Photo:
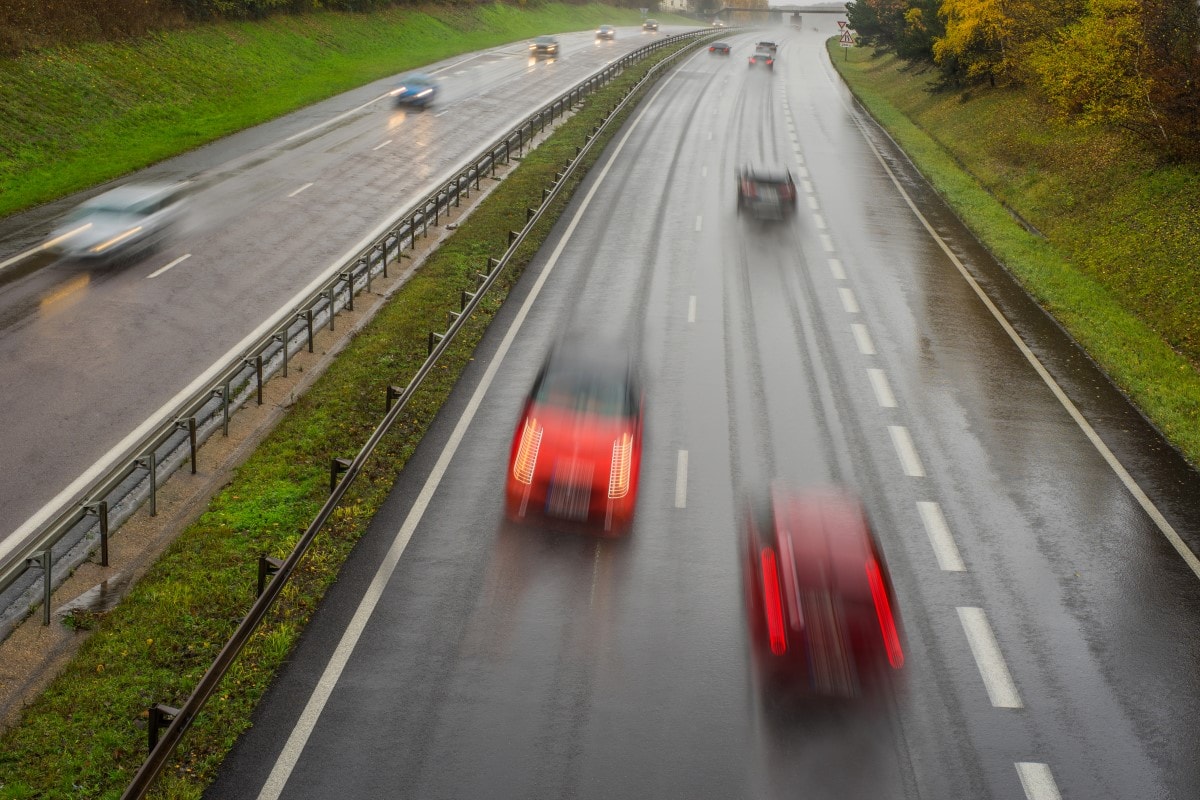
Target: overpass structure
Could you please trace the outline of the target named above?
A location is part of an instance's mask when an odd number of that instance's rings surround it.
[[[799,26],[802,22],[802,15],[806,13],[822,13],[845,14],[845,5],[840,3],[792,5],[773,5],[765,7],[757,7],[730,5],[724,5],[713,14],[713,18],[728,22],[735,18],[770,24],[790,24]]]

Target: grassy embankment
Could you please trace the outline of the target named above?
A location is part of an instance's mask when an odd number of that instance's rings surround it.
[[[927,91],[933,75],[909,68],[895,57],[872,57],[871,50],[855,48],[845,55],[832,39],[829,44],[832,60],[859,99],[903,147],[924,174],[995,255],[1056,318],[1193,464],[1200,464],[1200,204],[1200,167],[1161,164],[1136,142],[1118,132],[1079,128],[1055,118],[1033,93],[1012,89],[979,89],[969,93]],[[1005,205],[1042,235],[1033,234],[1015,220]]]
[[[405,383],[424,359],[427,331],[443,329],[447,310],[457,308],[460,290],[473,287],[473,274],[507,246],[507,233],[524,225],[525,208],[540,204],[541,192],[623,91],[665,54],[657,54],[604,89],[521,164],[443,244],[296,405],[197,522],[185,530],[121,605],[104,618],[75,621],[93,629],[68,667],[0,741],[0,798],[82,798],[118,796],[145,755],[145,710],[153,701],[181,705],[249,605],[259,554],[284,557],[327,496],[329,458],[356,452],[380,419],[386,385]],[[279,602],[185,738],[184,745],[156,789],[157,797],[197,798],[212,777],[311,614],[448,394],[500,303],[553,224],[553,217],[544,220],[435,370],[367,466],[281,596]],[[569,191],[558,198],[556,215],[566,206]],[[587,158],[590,166],[603,148],[597,146]],[[577,172],[567,189],[573,189],[583,177]]]
[[[0,61],[0,217],[103,182],[370,81],[455,55],[555,31],[583,30],[604,22],[627,25],[640,23],[638,11],[595,4],[572,6],[549,2],[522,10],[507,5],[431,6],[416,10],[396,8],[370,15],[326,13],[275,17],[262,22],[226,23],[164,33],[128,43],[105,43],[59,48]]]

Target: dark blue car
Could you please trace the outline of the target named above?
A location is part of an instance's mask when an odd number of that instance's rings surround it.
[[[436,79],[430,75],[422,73],[413,73],[404,77],[401,84],[391,92],[398,106],[415,106],[424,108],[430,105],[436,97],[438,90]]]

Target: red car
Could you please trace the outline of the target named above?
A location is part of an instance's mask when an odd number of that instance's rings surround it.
[[[548,356],[528,396],[514,432],[506,483],[506,513],[514,522],[533,517],[613,534],[626,532],[632,522],[638,485],[642,439],[642,392],[635,367],[624,345],[594,337],[571,337],[558,344]]]
[[[853,697],[865,694],[902,668],[904,657],[898,612],[889,573],[860,503],[850,494],[834,488],[793,491],[776,483],[767,501],[750,512],[742,542],[743,582],[753,650],[767,689],[793,690],[805,696]]]

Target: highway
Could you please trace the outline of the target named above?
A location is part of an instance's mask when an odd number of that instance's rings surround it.
[[[850,99],[823,50],[837,17],[808,15],[805,29],[730,33],[731,57],[698,52],[662,81],[616,137],[502,310],[453,396],[405,470],[206,798],[906,798],[1068,800],[1195,797],[1200,787],[1194,728],[1200,709],[1200,577],[1182,556],[1200,545],[1200,481],[932,194],[905,157]],[[735,544],[745,504],[775,480],[849,485],[862,496],[891,568],[905,632],[906,665],[895,690],[874,704],[782,705],[758,687],[750,663]],[[627,539],[603,539],[501,521],[508,448],[522,401],[551,342],[575,328],[630,340],[646,380],[646,430],[637,518]],[[801,204],[790,224],[761,224],[736,215],[734,171],[745,162],[793,170]],[[769,36],[781,43],[774,73],[746,67],[755,41]]]

